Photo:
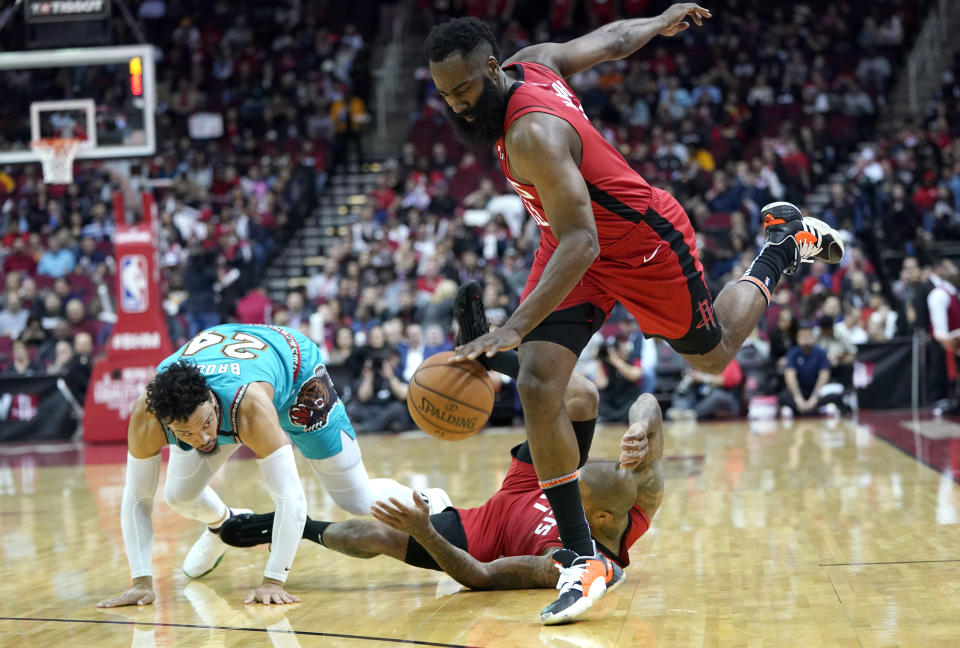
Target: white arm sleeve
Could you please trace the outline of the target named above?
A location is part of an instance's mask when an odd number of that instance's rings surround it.
[[[306,504],[305,495],[299,477],[291,444],[286,444],[266,457],[257,460],[267,489],[276,506],[276,511],[272,531],[272,546],[265,570],[264,576],[285,582],[293,562],[303,531],[306,519]]]
[[[134,457],[128,453],[126,469],[126,480],[123,492],[121,507],[121,526],[124,543],[132,578],[152,575],[151,562],[153,531],[151,517],[154,496],[158,483],[161,465],[161,454],[144,459]]]

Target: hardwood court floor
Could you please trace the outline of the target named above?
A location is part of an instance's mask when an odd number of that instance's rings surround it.
[[[259,579],[266,556],[264,549],[230,550],[215,572],[194,582],[180,572],[181,561],[202,527],[175,515],[162,501],[155,504],[154,570],[159,601],[151,607],[97,610],[95,602],[128,586],[128,576],[117,513],[122,490],[124,450],[68,447],[65,453],[33,453],[0,446],[0,646],[126,647],[179,646],[370,647],[403,646],[545,646],[549,648],[671,646],[956,646],[960,628],[956,602],[960,593],[960,493],[949,468],[941,473],[872,433],[868,426],[815,420],[752,429],[745,423],[667,427],[665,500],[651,531],[635,545],[625,585],[599,603],[585,621],[570,626],[541,628],[536,614],[553,596],[552,591],[467,592],[441,574],[414,569],[384,557],[366,561],[338,555],[304,541],[287,586],[303,600],[297,606],[244,606],[243,596]],[[508,464],[508,449],[522,438],[518,430],[500,430],[456,443],[439,442],[418,434],[363,438],[365,462],[372,476],[389,475],[417,487],[444,486],[460,507],[478,505],[497,488]],[[234,457],[213,485],[229,503],[264,511],[272,508],[255,463]],[[960,438],[960,425],[909,421],[908,415],[874,416],[877,430],[907,431],[917,440]],[[345,519],[302,465],[311,516],[322,519]],[[598,430],[593,457],[614,457],[622,426]]]

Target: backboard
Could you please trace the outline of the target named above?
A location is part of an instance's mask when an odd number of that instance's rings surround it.
[[[76,159],[105,159],[147,156],[156,152],[155,116],[156,96],[154,53],[151,45],[132,45],[0,53],[0,164],[36,162],[40,160],[30,147],[31,140],[53,137],[76,137],[84,142],[77,152]]]

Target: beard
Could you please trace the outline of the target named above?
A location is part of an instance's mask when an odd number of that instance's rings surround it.
[[[459,114],[453,111],[448,104],[444,104],[446,109],[444,113],[448,121],[451,125],[458,140],[469,147],[477,149],[487,148],[496,143],[499,138],[503,136],[503,128],[507,104],[497,85],[489,77],[484,77],[482,93],[472,108]],[[469,122],[465,119],[466,115],[472,117],[473,121]]]

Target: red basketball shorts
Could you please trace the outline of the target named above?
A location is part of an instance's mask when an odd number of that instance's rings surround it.
[[[641,214],[624,205],[602,206],[636,223],[635,231],[602,248],[600,255],[556,310],[560,311],[579,304],[592,303],[608,315],[616,302],[620,302],[635,318],[645,336],[662,337],[678,352],[684,354],[706,354],[721,341],[722,332],[714,313],[712,298],[705,282],[691,222],[680,204],[665,191],[654,189],[653,199],[645,213]],[[529,277],[522,295],[523,300],[535,288],[553,251],[542,246],[536,252]]]

